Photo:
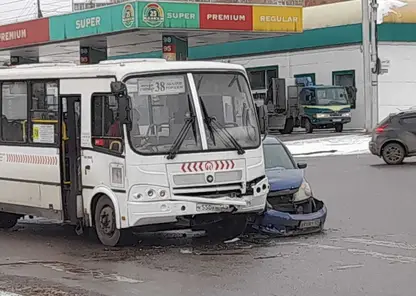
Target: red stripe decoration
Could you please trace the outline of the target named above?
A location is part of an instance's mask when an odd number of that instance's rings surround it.
[[[181,171],[186,173],[195,172],[213,171],[222,170],[230,170],[235,168],[235,162],[232,160],[216,160],[218,161],[213,161],[193,162],[183,163],[181,166]]]
[[[58,158],[55,156],[41,156],[37,155],[17,154],[6,154],[6,162],[11,163],[26,164],[47,165],[52,166],[56,166],[58,163]]]

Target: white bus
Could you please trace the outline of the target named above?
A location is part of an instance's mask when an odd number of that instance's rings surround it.
[[[12,228],[22,216],[29,215],[48,218],[75,225],[79,234],[86,227],[94,227],[102,244],[115,247],[131,229],[174,229],[184,224],[193,229],[204,230],[208,233],[227,236],[238,235],[243,231],[249,216],[263,210],[269,188],[264,166],[261,132],[265,125],[257,114],[245,70],[242,66],[225,63],[207,62],[168,62],[162,59],[103,61],[98,65],[52,64],[31,64],[0,69],[0,111],[2,115],[0,126],[0,228]]]

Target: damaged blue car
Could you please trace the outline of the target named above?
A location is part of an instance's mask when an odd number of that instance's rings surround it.
[[[318,232],[323,229],[327,214],[327,209],[323,202],[314,197],[311,187],[305,178],[304,170],[307,166],[306,164],[296,163],[287,147],[276,137],[272,136],[267,136],[263,143],[264,149],[266,173],[269,179],[270,189],[267,200],[267,205],[263,215],[257,216],[251,227],[263,233],[276,236],[288,236]]]

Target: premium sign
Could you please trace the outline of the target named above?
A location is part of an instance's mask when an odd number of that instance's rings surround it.
[[[241,30],[252,30],[252,7],[244,5],[232,5],[210,4],[200,4],[200,28],[202,29],[240,31]]]
[[[253,6],[253,31],[278,32],[303,32],[303,18],[302,7],[296,7],[258,6]]]
[[[39,43],[43,43],[49,41],[49,23],[48,19],[42,19],[20,23],[12,24],[10,25],[0,26],[0,49],[12,47],[22,46]]]

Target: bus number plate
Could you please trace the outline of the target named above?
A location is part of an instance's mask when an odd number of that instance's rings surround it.
[[[222,205],[208,204],[198,203],[196,206],[196,211],[199,212],[227,212],[231,210],[230,206],[228,205]]]

